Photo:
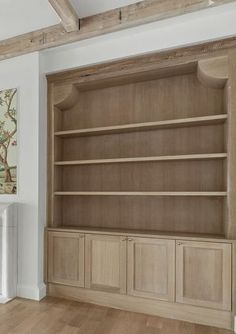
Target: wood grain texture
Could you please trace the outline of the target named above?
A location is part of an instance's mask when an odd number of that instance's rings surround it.
[[[68,161],[73,160],[86,160],[105,159],[128,158],[134,158],[156,156],[160,156],[202,154],[206,154],[225,153],[224,138],[225,130],[222,124],[217,125],[198,126],[183,128],[144,131],[144,132],[116,134],[100,136],[69,138],[64,138],[60,140],[62,150],[57,152],[58,153],[55,157],[55,161],[62,160]],[[198,138],[198,140],[193,139]]]
[[[54,193],[54,195],[59,196],[145,196],[150,196],[171,197],[175,196],[174,197],[178,196],[185,197],[223,197],[227,196],[227,192],[133,192],[128,192],[130,191],[124,192],[102,192],[86,191],[82,192],[78,191],[71,192],[67,191],[63,192],[64,191],[59,191]]]
[[[57,0],[59,3],[55,0],[51,0],[56,8],[64,23],[64,27],[60,24],[55,26],[39,30],[5,40],[0,43],[0,60],[5,59],[32,52],[73,42],[108,33],[124,29],[170,17],[180,15],[202,9],[206,8],[213,7],[232,2],[232,0],[216,0],[211,2],[204,0],[182,0],[177,2],[172,0],[164,1],[146,0],[142,2],[113,10],[100,14],[81,19],[79,23],[79,31],[77,28],[77,19],[71,8],[66,4],[66,0]],[[68,33],[65,29],[73,31]]]
[[[198,66],[198,78],[202,83],[208,87],[217,88],[224,88],[229,78],[229,74],[228,57],[226,56],[221,56],[223,57],[219,57],[212,59],[207,59],[199,61]]]
[[[49,284],[49,295],[51,296],[71,299],[83,302],[87,302],[119,309],[142,313],[152,315],[156,315],[173,319],[177,319],[194,323],[195,325],[198,324],[214,326],[219,328],[232,329],[232,317],[231,313],[220,310],[215,310],[187,305],[168,303],[164,301],[161,301],[136,297],[90,290],[86,290],[78,288]]]
[[[179,155],[152,157],[147,157],[127,158],[105,159],[85,160],[59,161],[55,162],[55,165],[60,166],[69,166],[103,164],[125,163],[140,162],[149,162],[176,161],[180,161],[185,160],[189,161],[194,160],[210,160],[223,159],[227,158],[227,154],[225,153],[217,153],[213,154],[203,154],[183,155]]]
[[[79,19],[76,13],[69,0],[48,0],[51,5],[54,9],[60,18],[63,26],[65,30],[69,33],[69,32],[78,31],[79,29]]]
[[[232,311],[235,316],[236,313],[236,278],[235,280],[236,274],[236,243],[233,243],[232,246]]]
[[[227,182],[227,172],[228,146],[226,140],[228,135],[227,126],[230,121],[228,114],[227,84],[214,75],[216,58],[208,60],[213,68],[207,62],[207,69],[202,65],[201,69],[207,76],[208,85],[214,86],[217,80],[217,89],[202,85],[197,78],[197,62],[203,59],[197,50],[195,54],[180,56],[181,53],[156,55],[145,58],[133,59],[56,75],[49,78],[59,102],[52,110],[54,126],[50,134],[54,146],[51,170],[53,182],[52,193],[54,218],[50,226],[72,233],[86,233],[85,268],[86,289],[49,284],[49,294],[121,308],[130,309],[228,328],[232,328],[231,297],[231,255],[231,245],[227,233],[232,221],[227,224],[225,219],[229,204],[227,200],[230,178]],[[174,257],[167,252],[174,254],[175,239],[182,241],[182,235],[189,247],[187,257],[179,256],[177,262],[178,282],[184,281],[183,290],[177,285],[178,304],[174,298],[175,275],[174,270]],[[69,98],[72,86],[77,97],[71,105]],[[126,249],[134,236],[136,249],[128,247],[128,263]],[[163,234],[159,244],[152,245],[159,232]],[[128,268],[128,292],[136,297],[126,294],[126,268]],[[69,93],[63,91],[63,86],[69,88]],[[132,273],[128,266],[134,262]],[[144,243],[135,240],[142,236]],[[218,244],[214,238],[222,238]],[[134,233],[141,233],[138,238]]]
[[[72,108],[66,111],[62,112],[62,128],[58,131],[69,130],[76,130],[86,128],[111,126],[124,125],[130,123],[137,123],[167,121],[173,121],[185,118],[211,116],[222,114],[223,108],[223,90],[207,88],[202,86],[199,82],[195,73],[154,79],[146,77],[146,81],[140,81],[127,84],[118,84],[115,82],[105,87],[100,87],[90,90],[83,90],[78,87],[79,93],[78,103]]]
[[[85,279],[85,287],[89,289],[111,292],[119,293],[123,294],[126,293],[126,238],[118,236],[94,235],[86,235],[85,265],[86,266]]]
[[[144,131],[157,129],[178,128],[191,126],[206,125],[211,125],[224,123],[227,119],[227,114],[218,115],[197,117],[193,117],[182,119],[176,119],[164,121],[152,122],[139,123],[120,125],[116,126],[98,127],[84,129],[74,130],[56,131],[55,135],[59,137],[66,138],[74,137],[100,135],[120,133],[140,131]]]
[[[97,228],[109,228],[138,229],[146,231],[185,232],[201,234],[217,234],[223,236],[224,234],[223,207],[224,203],[222,198],[216,197],[190,197],[174,196],[170,197],[144,196],[62,196],[60,207],[62,210],[61,225],[66,226],[85,226]]]
[[[54,170],[53,166],[55,154],[54,147],[54,136],[50,136],[55,130],[54,107],[53,84],[48,84],[47,99],[48,114],[47,115],[47,124],[48,122],[47,131],[48,138],[47,145],[47,166],[48,174],[51,176],[47,178],[47,211],[48,225],[52,225],[56,212],[54,212],[54,198],[53,194],[54,190]],[[57,210],[57,212],[59,211],[61,210]]]
[[[230,76],[228,84],[226,88],[227,90],[226,100],[228,111],[229,116],[229,120],[227,128],[228,133],[227,144],[227,149],[229,153],[228,160],[228,177],[227,181],[228,185],[228,215],[227,236],[230,238],[236,239],[236,177],[236,154],[235,150],[236,134],[236,93],[235,95],[236,87],[236,52],[232,52],[230,55],[229,60]]]
[[[177,241],[176,254],[176,301],[180,303],[226,310],[231,311],[231,245],[224,244],[182,241]]]
[[[58,227],[50,227],[46,228],[46,231],[62,232],[90,234],[95,234],[110,235],[117,236],[130,237],[137,238],[135,237],[146,238],[153,238],[173,240],[179,240],[181,237],[183,240],[194,241],[213,242],[229,244],[235,243],[235,240],[226,239],[225,237],[220,235],[189,233],[169,231],[167,232],[162,231],[146,230],[131,229],[125,228],[127,229],[121,228],[112,228],[96,227],[96,228],[85,226],[60,226]]]
[[[173,160],[150,162],[147,161],[143,162],[119,163],[115,162],[110,164],[75,165],[57,166],[62,174],[62,182],[58,183],[56,191],[75,192],[79,190],[83,192],[173,192],[174,195],[178,195],[174,192],[216,192],[227,191],[226,187],[224,173],[224,160],[219,159],[207,160],[187,160],[171,161]]]
[[[76,104],[77,101],[79,96],[78,95],[78,91],[74,85],[61,85],[54,87],[53,91],[54,97],[54,106],[61,110],[68,109],[72,108],[74,104]],[[58,117],[60,117],[60,114],[59,109],[57,113],[59,114]],[[59,127],[59,124],[58,124],[56,128]]]
[[[140,314],[113,309],[105,307],[50,297],[48,297],[40,302],[20,299],[16,299],[6,305],[0,305],[0,328],[2,333],[13,334],[24,334],[29,333],[40,334],[44,333],[51,334],[123,334],[138,334],[142,333],[149,334],[154,334],[158,333],[163,334],[228,334],[232,333],[231,331],[174,320],[153,316]]]
[[[84,238],[84,234],[74,234],[68,233],[50,232],[48,236],[48,281],[50,282],[70,285],[75,286],[84,287]]]
[[[174,302],[175,298],[175,242],[168,240],[141,238],[136,238],[128,237],[128,258],[127,262],[128,274],[127,280],[128,284],[128,294],[134,296],[164,300]]]

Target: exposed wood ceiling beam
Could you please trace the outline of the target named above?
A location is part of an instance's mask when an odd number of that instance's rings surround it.
[[[66,31],[67,32],[79,31],[79,19],[77,15],[77,14],[69,1],[70,0],[49,0],[49,2],[56,12],[60,18],[63,26]]]
[[[136,26],[141,24],[148,23],[167,18],[192,12],[197,10],[204,9],[236,1],[234,0],[177,0],[146,0],[135,4],[116,9],[100,14],[84,18],[80,20],[79,30],[67,33],[61,24],[29,33],[6,40],[0,42],[0,60],[40,50],[82,40],[92,37]]]

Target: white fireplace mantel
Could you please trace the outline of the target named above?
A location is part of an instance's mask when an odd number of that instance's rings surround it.
[[[14,203],[0,203],[0,303],[5,303],[12,299],[16,296],[17,276],[17,205]]]

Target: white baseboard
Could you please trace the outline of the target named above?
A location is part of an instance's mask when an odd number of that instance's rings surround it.
[[[7,298],[1,295],[0,296],[0,304],[5,304],[12,300],[14,298]]]
[[[19,297],[39,301],[45,297],[46,295],[46,285],[44,284],[39,285],[41,286],[34,286],[18,285],[17,288],[17,297]]]

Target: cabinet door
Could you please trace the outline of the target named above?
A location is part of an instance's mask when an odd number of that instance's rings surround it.
[[[48,239],[48,281],[54,283],[64,284],[74,286],[84,287],[84,235],[77,233],[55,232],[49,232]]]
[[[128,238],[128,294],[136,296],[159,299],[159,300],[174,301],[175,279],[175,241],[170,240],[145,238]]]
[[[104,291],[122,293],[126,293],[126,239],[123,237],[115,236],[93,235],[86,235],[86,258],[85,271],[86,269],[85,278],[85,284],[86,288]]]
[[[216,309],[231,310],[231,245],[227,244],[204,242],[181,241],[177,241],[176,254],[176,301],[181,303],[207,307]]]

